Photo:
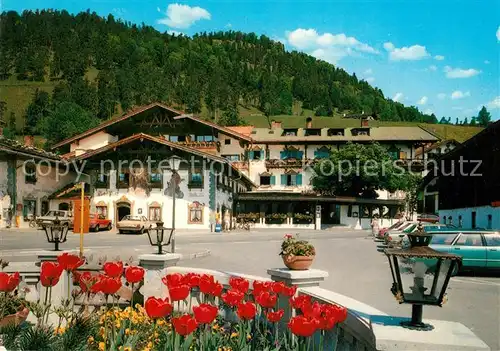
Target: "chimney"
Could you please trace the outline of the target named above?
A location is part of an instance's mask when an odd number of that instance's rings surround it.
[[[34,145],[34,137],[29,135],[28,136],[24,136],[24,145],[29,147],[33,147]]]
[[[280,128],[281,128],[281,122],[273,120],[271,122],[271,129]]]
[[[307,117],[306,120],[306,128],[312,128],[312,117]]]
[[[363,118],[362,120],[361,118],[361,127],[369,127],[369,120],[367,118]]]

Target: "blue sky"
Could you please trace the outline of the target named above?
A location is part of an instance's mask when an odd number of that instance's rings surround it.
[[[368,0],[254,1],[212,1],[208,0],[173,2],[150,0],[119,1],[115,0],[70,1],[42,0],[3,0],[3,10],[16,10],[48,8],[64,9],[74,13],[88,9],[103,15],[110,13],[127,21],[149,24],[161,31],[173,31],[191,35],[200,31],[227,30],[231,29],[262,34],[283,42],[289,50],[300,50],[335,64],[382,89],[385,95],[408,105],[415,105],[422,111],[433,112],[439,117],[443,115],[461,119],[475,115],[482,105],[487,106],[494,119],[500,119],[500,82],[499,78],[500,62],[500,2],[492,0],[473,1],[450,0],[390,1]]]

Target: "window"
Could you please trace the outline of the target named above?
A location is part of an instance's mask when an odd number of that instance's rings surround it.
[[[24,200],[23,203],[23,212],[24,220],[27,221],[34,217],[36,214],[36,200]]]
[[[388,153],[390,157],[392,160],[396,160],[399,159],[399,154],[400,150],[396,147],[393,145],[388,149]]]
[[[448,219],[448,225],[453,225],[453,221],[452,216],[449,216]]]
[[[300,174],[282,174],[281,177],[281,185],[289,186],[293,186],[302,185],[302,175]]]
[[[275,183],[275,177],[271,175],[261,175],[260,178],[260,185],[267,186],[276,184]]]
[[[259,150],[254,150],[256,151],[250,151],[249,154],[249,159],[252,160],[259,160],[263,158],[263,151]]]
[[[25,168],[25,183],[30,184],[34,184],[37,182],[36,171],[36,167],[33,165],[26,165]]]
[[[490,214],[488,214],[487,219],[487,229],[492,229],[492,215]]]
[[[500,246],[500,234],[496,233],[491,233],[493,234],[485,234],[484,236],[486,243],[487,246]]]
[[[188,206],[188,224],[202,224],[203,222],[203,206],[198,202],[194,202]]]
[[[49,201],[45,200],[44,199],[41,203],[41,214],[42,216],[46,214],[49,210]]]
[[[230,145],[231,143],[231,139],[225,139],[224,143],[226,144],[224,145]]]
[[[314,157],[318,159],[320,159],[329,158],[330,154],[330,150],[326,147],[322,147],[318,149],[314,152]]]
[[[298,150],[292,149],[288,149],[290,150],[284,150],[280,152],[280,158],[283,159],[302,159],[303,153],[303,152]]]
[[[458,227],[461,228],[462,228],[463,224],[463,220],[461,215],[459,215],[458,220]]]
[[[456,242],[455,245],[458,246],[483,246],[481,235],[482,234],[462,234]]]
[[[306,129],[305,132],[305,136],[321,136],[321,129]]]
[[[471,216],[471,226],[474,230],[476,227],[476,219],[477,215],[476,211],[472,211]]]
[[[222,155],[222,157],[223,157],[229,161],[232,162],[240,161],[240,155]]]
[[[456,237],[457,233],[449,233],[445,234],[433,234],[433,235],[431,239],[431,244],[434,245],[451,245],[453,241]]]
[[[178,135],[170,135],[169,137],[169,141],[174,142],[185,142],[186,140],[186,136],[184,135],[176,136]]]
[[[117,188],[128,188],[129,186],[129,182],[130,174],[128,173],[120,173],[118,177]]]
[[[106,206],[98,205],[100,206],[96,206],[96,210],[97,214],[101,216],[101,215],[105,218],[109,217],[108,216],[108,210],[107,206]]]
[[[189,188],[193,188],[202,189],[203,187],[203,176],[202,169],[200,168],[191,168],[189,172],[189,179],[188,186]]]
[[[344,136],[344,129],[329,129],[328,132],[328,136]]]
[[[214,137],[211,135],[200,135],[196,136],[196,141],[201,142],[210,142],[214,141]]]
[[[108,188],[109,184],[109,175],[103,174],[98,174],[96,184],[96,188]]]
[[[150,222],[151,221],[157,222],[161,221],[161,207],[157,206],[150,206],[149,209],[148,214]]]
[[[298,129],[284,129],[282,136],[297,136]]]
[[[150,174],[150,184],[152,188],[162,188],[162,174],[158,172],[154,172]]]

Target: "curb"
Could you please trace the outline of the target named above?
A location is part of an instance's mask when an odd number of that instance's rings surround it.
[[[181,256],[180,260],[191,260],[197,258],[207,257],[211,255],[211,251],[207,249],[208,250],[203,250],[203,251],[190,254],[181,254]]]

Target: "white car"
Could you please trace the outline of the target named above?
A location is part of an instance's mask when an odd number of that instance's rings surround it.
[[[120,234],[127,232],[134,232],[140,234],[144,233],[153,227],[153,222],[150,221],[144,216],[125,215],[116,225],[116,226]]]
[[[412,233],[418,230],[418,222],[412,222],[401,231],[389,231],[385,236],[385,244],[389,247],[396,247],[400,246],[408,234]],[[444,227],[450,227],[444,224],[436,223],[421,222],[421,224],[424,228],[425,231],[432,229],[436,229]]]
[[[48,212],[43,216],[37,218],[37,222],[39,226],[43,226],[44,225],[53,223],[53,222],[56,218],[61,221],[61,224],[66,225],[67,225],[69,229],[73,228],[74,222],[74,220],[71,212],[70,211],[60,210],[51,210]]]

